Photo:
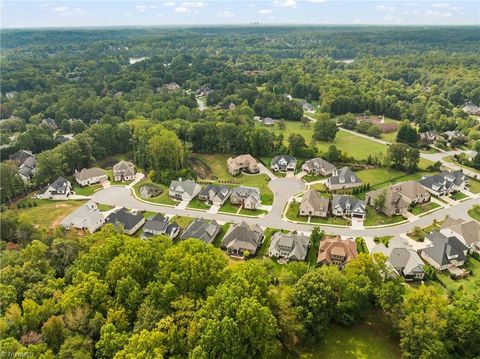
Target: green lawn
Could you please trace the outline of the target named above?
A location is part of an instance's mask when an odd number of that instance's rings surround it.
[[[212,243],[212,245],[220,249],[221,243],[226,233],[230,227],[230,223],[226,222],[222,227],[219,233],[216,237]]]
[[[474,206],[468,211],[468,215],[474,219],[480,222],[480,206],[476,205],[478,206]]]
[[[101,184],[96,184],[88,186],[81,187],[80,185],[76,184],[74,184],[72,189],[77,195],[90,196],[97,190],[103,187],[102,186]]]
[[[231,204],[230,200],[227,200],[224,205],[220,207],[219,212],[236,213],[237,213],[240,207],[237,205],[235,205]]]
[[[394,131],[396,132],[388,133],[381,133],[381,139],[387,141],[391,143],[396,143],[396,139],[398,132],[399,131]]]
[[[257,257],[269,256],[268,255],[268,250],[270,245],[271,239],[276,232],[280,232],[282,230],[278,229],[270,228],[266,228],[264,231],[264,241],[262,245],[257,253]]]
[[[450,156],[443,158],[444,161],[451,163],[463,168],[480,174],[480,171],[472,167],[466,166],[454,160],[454,158]]]
[[[416,241],[423,242],[425,238],[425,236],[433,231],[438,230],[440,229],[441,221],[437,221],[436,223],[432,223],[431,225],[417,230],[415,229],[411,232],[407,234],[409,237]]]
[[[206,210],[210,208],[211,206],[206,203],[207,202],[201,201],[198,198],[198,196],[191,201],[187,207],[187,208],[200,209]]]
[[[368,169],[355,172],[357,176],[361,179],[364,184],[370,184],[371,189],[377,189],[388,186],[392,184],[413,180],[417,180],[423,178],[421,177],[428,174],[420,171],[412,174],[407,174],[403,172],[397,171],[387,168],[376,168],[372,169]]]
[[[103,204],[97,204],[98,209],[101,211],[108,211],[114,208],[114,206]]]
[[[480,278],[480,262],[472,257],[470,257],[462,268],[462,269],[471,270],[473,274],[465,278],[455,280],[451,278],[448,272],[446,271],[437,274],[438,276],[446,286],[449,291],[453,291],[457,290],[462,286],[466,292],[467,291],[472,292],[479,289],[475,286],[475,282]]]
[[[260,216],[258,215],[269,213],[265,210],[258,209],[256,210],[251,210],[242,208],[239,213],[239,214],[253,216]]]
[[[302,177],[303,180],[308,183],[324,179],[326,178],[320,175],[316,176],[317,175],[304,175],[306,176]]]
[[[392,236],[382,236],[380,237],[374,237],[374,242],[378,244],[381,243],[382,243],[386,246],[388,246],[389,241],[394,237]]]
[[[136,195],[143,200],[148,202],[160,204],[175,205],[179,203],[170,198],[168,194],[168,187],[164,185],[156,183],[153,182],[147,179],[148,180],[145,180],[141,181],[133,186]],[[163,190],[162,194],[156,197],[148,198],[143,198],[140,194],[140,189],[143,185],[153,183],[154,185],[159,187]]]
[[[463,199],[467,198],[467,196],[461,192],[457,192],[453,194],[449,197],[454,200],[459,201]]]
[[[212,183],[216,183],[235,186],[245,185],[243,186],[259,187],[261,194],[262,204],[267,205],[273,204],[273,194],[268,187],[269,177],[263,174],[249,175],[241,174],[237,176],[233,176],[228,173],[226,164],[228,157],[235,157],[235,155],[221,154],[202,154],[196,153],[191,156],[200,160],[209,167],[215,178],[211,178]]]
[[[190,223],[194,221],[194,218],[190,217],[182,216],[175,216],[169,221],[172,222],[176,222],[182,230],[186,229]]]
[[[430,202],[418,205],[417,205],[410,210],[410,211],[412,214],[417,216],[434,209],[440,207],[440,205],[434,202]]]
[[[312,217],[310,223],[315,224],[337,225],[346,226],[350,225],[350,220],[340,217],[335,217],[331,217],[323,218],[316,217]],[[286,217],[291,220],[295,221],[304,222],[306,223],[308,221],[308,217],[300,216],[298,215],[300,203],[296,202],[292,202],[289,206],[287,210]]]
[[[313,244],[311,241],[311,244],[308,250],[307,257],[307,262],[310,266],[315,267],[317,264],[317,260],[320,243],[321,238],[320,240],[315,240],[315,242]]]
[[[480,193],[480,181],[475,180],[473,179],[469,179],[469,186],[468,184],[469,191],[475,194],[476,194]]]
[[[309,188],[312,189],[314,189],[318,191],[328,191],[328,189],[324,183],[316,183],[312,185],[311,184]]]
[[[366,217],[364,221],[364,226],[370,226],[385,225],[397,223],[398,223],[402,221],[406,219],[403,216],[397,215],[390,217],[387,216],[381,213],[378,213],[373,207],[369,206],[367,206],[367,213]]]
[[[29,221],[35,226],[41,227],[47,229],[56,228],[64,218],[76,209],[85,203],[85,201],[78,201],[74,200],[64,201],[56,201],[36,199],[25,199],[20,202],[30,204],[36,203],[36,207],[34,206],[27,208],[16,209],[17,212],[24,220]]]
[[[358,325],[350,327],[345,327],[338,325],[332,325],[326,335],[325,339],[313,348],[300,348],[293,352],[286,352],[281,356],[285,359],[301,358],[302,359],[315,359],[319,358],[324,359],[400,359],[401,355],[398,340],[392,339],[389,335],[391,328],[390,324],[385,320],[380,312],[373,312],[368,314],[366,320],[362,323]]]

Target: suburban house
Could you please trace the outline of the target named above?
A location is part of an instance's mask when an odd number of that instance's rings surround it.
[[[336,216],[358,218],[365,219],[366,215],[366,202],[355,197],[346,195],[334,195],[332,201],[332,214]]]
[[[466,113],[470,115],[473,115],[480,116],[480,107],[475,105],[471,101],[467,101],[463,107],[462,110]]]
[[[176,222],[170,223],[167,218],[162,215],[163,214],[158,213],[153,217],[146,220],[144,225],[143,230],[142,238],[146,238],[157,235],[167,235],[172,239],[176,238],[180,231],[180,227]]]
[[[466,186],[468,182],[466,175],[460,170],[452,172],[445,171],[440,173],[436,175],[424,177],[419,181],[422,186],[428,191],[432,194],[439,197],[449,195],[456,192],[463,190]]]
[[[201,185],[197,184],[192,180],[184,180],[180,179],[172,181],[169,188],[169,196],[172,198],[183,201],[184,200],[190,200],[194,198],[201,190]]]
[[[299,216],[322,217],[327,217],[329,209],[329,198],[322,198],[316,190],[310,189],[304,194],[300,203],[299,210]]]
[[[114,165],[112,169],[113,173],[114,180],[117,182],[122,181],[132,181],[135,179],[135,175],[136,173],[134,164],[131,162],[123,160],[121,160],[121,161]]]
[[[226,233],[222,241],[221,248],[227,251],[229,255],[244,256],[247,251],[249,255],[254,256],[262,243],[263,237],[263,230],[257,225],[250,226],[243,221],[241,224],[233,225]]]
[[[274,171],[295,171],[296,167],[296,160],[294,157],[287,155],[278,155],[280,156],[275,156],[271,161],[271,169]]]
[[[316,175],[327,176],[332,175],[335,169],[334,165],[326,161],[321,158],[314,158],[310,160],[307,160],[302,166],[302,170],[311,175]]]
[[[70,141],[74,136],[74,134],[65,134],[61,135],[57,135],[55,138],[55,141],[60,144]]]
[[[125,208],[121,208],[108,215],[106,219],[106,223],[111,224],[118,230],[122,230],[125,234],[132,235],[139,230],[141,226],[145,223],[145,217],[141,214],[134,214],[130,212]]]
[[[36,197],[40,199],[46,199],[61,200],[68,199],[74,192],[71,191],[72,187],[70,182],[61,176],[52,183],[39,190],[39,191]]]
[[[261,200],[260,191],[257,187],[239,186],[241,187],[234,188],[231,193],[230,199],[231,203],[235,205],[239,205],[243,204],[243,207],[247,209],[254,210],[259,209],[261,205]]]
[[[422,258],[438,270],[444,270],[450,267],[457,267],[461,266],[465,263],[468,249],[468,247],[455,236],[447,236],[436,230],[425,237],[433,244],[423,249],[421,253]]]
[[[419,137],[420,141],[423,145],[428,145],[433,143],[437,141],[437,139],[438,135],[436,131],[427,131],[425,132],[419,133]]]
[[[229,173],[234,176],[242,172],[254,174],[259,172],[259,167],[257,162],[250,154],[244,154],[246,155],[241,155],[234,158],[228,158],[227,163],[227,168]]]
[[[307,102],[305,102],[302,106],[302,108],[304,112],[308,112],[313,113],[315,111],[313,105]]]
[[[346,189],[358,187],[362,185],[362,182],[349,167],[343,167],[340,169],[334,169],[331,176],[327,179],[326,186],[331,190]]]
[[[370,125],[378,127],[379,131],[382,133],[390,133],[395,132],[398,128],[398,124],[394,122],[385,122],[385,120],[384,116],[381,117],[364,115],[360,117],[360,122],[365,122],[370,124]]]
[[[328,238],[321,241],[317,258],[317,266],[326,265],[335,265],[342,269],[350,261],[356,258],[358,254],[357,253],[355,240],[349,239],[343,240],[338,236],[334,238]]]
[[[222,185],[217,185],[209,184],[198,193],[199,200],[204,201],[210,204],[215,205],[223,205],[231,194],[231,190],[229,187]]]
[[[275,124],[275,120],[274,120],[270,117],[264,117],[262,121],[263,125],[268,126],[273,126]]]
[[[456,130],[451,130],[453,131],[446,131],[442,134],[445,138],[449,142],[455,139],[463,138],[464,136],[460,131]]]
[[[287,234],[279,231],[272,236],[269,248],[269,257],[281,258],[289,260],[303,261],[306,257],[310,243],[308,236],[302,235],[295,232],[290,232]]]
[[[197,219],[190,223],[190,224],[185,231],[181,234],[180,239],[185,240],[185,239],[194,238],[201,240],[207,244],[211,244],[220,231],[221,227],[215,220],[209,221],[202,219]]]
[[[46,125],[47,126],[54,131],[58,129],[58,126],[55,120],[51,118],[46,118],[42,120],[42,124]]]
[[[447,237],[453,236],[457,238],[464,244],[472,251],[480,251],[480,225],[476,220],[472,220],[465,222],[460,219],[454,219],[450,217],[447,217],[441,226],[440,232]]]
[[[387,265],[392,269],[392,273],[397,276],[403,276],[406,281],[422,280],[425,275],[424,268],[423,270],[424,264],[417,252],[400,237],[394,237],[389,242],[387,247],[382,243],[379,244],[372,248],[371,253],[382,253],[387,259]]]
[[[427,202],[430,200],[430,193],[426,190],[416,181],[410,181],[393,185],[387,188],[377,190],[366,193],[365,199],[366,203],[374,207],[375,207],[375,202],[378,197],[384,194],[385,198],[383,205],[379,210],[386,215],[390,217],[394,215],[405,215],[410,208],[415,205]]]
[[[85,168],[80,171],[76,170],[74,176],[77,183],[82,186],[90,185],[95,184],[108,179],[107,174],[100,168],[95,167],[87,169]]]
[[[171,83],[163,85],[162,88],[163,89],[169,91],[176,91],[180,89],[180,85],[175,82],[171,82]]]
[[[28,157],[19,167],[19,168],[18,172],[20,177],[25,181],[26,181],[30,180],[33,176],[35,172],[36,164],[36,159],[33,155],[32,157]]]
[[[27,150],[18,150],[13,154],[9,156],[9,160],[13,161],[19,168],[28,158],[35,157],[33,153],[31,151]]]
[[[61,226],[67,229],[75,228],[82,230],[87,230],[91,233],[95,232],[98,229],[105,223],[105,217],[98,208],[96,203],[92,201],[88,201],[87,203],[78,208],[72,213],[64,218],[61,223]]]

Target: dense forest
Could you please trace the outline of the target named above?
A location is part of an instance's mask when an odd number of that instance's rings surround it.
[[[478,27],[247,27],[56,30],[1,30],[1,56],[2,62],[0,124],[1,154],[0,175],[2,207],[0,269],[0,352],[39,358],[271,358],[295,356],[299,347],[310,347],[322,341],[333,326],[352,327],[364,321],[367,312],[391,322],[391,337],[399,341],[403,357],[412,359],[473,358],[480,356],[480,289],[469,292],[459,290],[447,297],[426,286],[413,288],[387,276],[383,258],[362,254],[342,271],[334,267],[313,268],[302,262],[280,266],[268,259],[253,259],[232,266],[222,251],[193,239],[173,245],[169,238],[159,236],[144,240],[117,233],[109,226],[94,235],[80,236],[60,230],[46,231],[22,220],[6,207],[28,191],[116,154],[126,154],[155,181],[167,184],[175,177],[195,177],[186,161],[191,152],[236,154],[249,153],[259,158],[286,152],[303,159],[321,155],[335,164],[385,166],[407,172],[417,171],[419,159],[418,132],[458,130],[464,137],[464,148],[479,149],[480,132],[477,119],[461,110],[467,101],[480,106],[480,33]],[[353,116],[364,113],[400,120],[399,142],[390,146],[386,158],[356,159],[338,151],[332,144],[324,154],[317,149],[316,142],[331,142],[336,136],[339,121],[347,129]],[[257,125],[256,116],[289,121],[306,121],[299,99],[316,105],[313,141],[296,133],[286,138]],[[23,182],[9,156],[22,149],[36,153],[36,174],[30,182]],[[75,134],[72,140],[59,144],[57,134]],[[315,228],[310,241],[317,244],[324,235]],[[207,107],[201,110],[197,101],[200,94]],[[366,127],[364,133],[377,135]]]

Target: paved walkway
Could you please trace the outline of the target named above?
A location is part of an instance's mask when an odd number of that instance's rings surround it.
[[[266,167],[261,163],[258,163],[259,168],[259,172],[266,175],[272,180],[276,179],[277,177]]]

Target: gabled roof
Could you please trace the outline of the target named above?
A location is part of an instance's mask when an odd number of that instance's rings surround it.
[[[442,224],[441,229],[448,229],[452,232],[457,234],[463,237],[467,245],[471,245],[475,243],[480,242],[480,225],[477,221],[473,220],[464,222],[460,219],[455,219],[448,217]]]
[[[350,239],[343,240],[338,236],[334,238],[328,238],[321,241],[317,259],[317,263],[322,264],[329,264],[333,263],[332,255],[344,257],[344,263],[346,263],[353,259],[357,257],[356,245],[354,241]]]
[[[233,189],[232,190],[232,195],[239,196],[239,197],[246,198],[252,195],[258,196],[259,198],[260,194],[260,190],[259,189],[255,187],[244,186],[240,186]]]
[[[214,220],[210,222],[206,220],[202,219],[197,219],[192,222],[182,234],[181,233],[180,239],[196,238],[201,240],[208,244],[212,243],[216,236],[220,230],[221,226]]]
[[[87,168],[89,169],[84,168],[80,171],[76,171],[74,177],[79,181],[83,181],[88,179],[97,177],[106,176],[106,174],[103,170],[99,168],[94,167],[92,168]]]
[[[306,166],[310,169],[315,169],[313,168],[319,169],[324,168],[326,172],[327,171],[331,171],[335,169],[335,166],[327,161],[321,158],[314,158],[310,160],[308,160],[303,164]]]
[[[426,191],[424,187],[423,187],[416,181],[407,181],[405,182],[400,183],[390,186],[393,190],[398,192],[402,195],[409,198],[414,198],[423,196],[428,195],[428,191]]]
[[[19,166],[23,164],[26,160],[34,156],[32,152],[28,150],[19,150],[13,154],[9,156],[9,159],[14,160]]]
[[[300,205],[300,209],[304,209],[311,208],[316,211],[328,211],[329,205],[329,199],[327,198],[322,198],[316,190],[310,189],[304,195],[301,201]]]
[[[52,184],[51,183],[49,187],[51,187],[55,190],[58,191],[62,190],[67,187],[69,182],[64,178],[65,177],[59,176]]]
[[[122,175],[127,176],[135,175],[135,167],[133,163],[128,161],[122,160],[121,161],[114,165],[112,169],[114,173],[114,175],[118,173]]]
[[[279,155],[274,157],[273,157],[271,161],[271,165],[273,166],[277,164],[278,165],[285,165],[296,164],[296,158],[288,155]]]
[[[173,180],[170,185],[170,190],[175,192],[184,193],[184,192],[191,196],[193,196],[195,192],[196,186],[197,186],[195,181],[191,180],[184,180],[180,179],[178,180]]]
[[[427,234],[426,238],[431,241],[433,245],[429,247],[427,247],[422,251],[426,254],[436,262],[441,265],[446,265],[450,264],[450,259],[447,258],[456,255],[458,256],[457,260],[462,261],[466,260],[464,251],[468,249],[457,237],[453,236],[448,237],[437,231]]]
[[[411,275],[423,272],[423,262],[416,252],[400,237],[393,237],[388,244],[388,248],[382,243],[379,244],[372,248],[371,253],[382,253],[386,256],[388,261],[399,275],[403,273],[405,275]]]
[[[127,231],[132,229],[136,226],[144,219],[143,215],[139,214],[134,214],[130,212],[125,208],[121,208],[111,213],[106,219],[106,222],[113,224],[117,229],[118,223]]]
[[[306,257],[309,245],[309,237],[292,232],[285,234],[282,232],[276,232],[273,236],[270,244],[269,251],[289,251],[288,257],[289,259],[300,260],[304,260]]]
[[[61,225],[66,226],[73,226],[77,228],[87,228],[91,232],[95,231],[103,221],[103,214],[99,210],[95,202],[89,201],[83,205],[75,210],[74,212],[67,216],[62,220]]]
[[[346,195],[333,195],[332,204],[332,208],[334,209],[338,207],[344,211],[348,209],[353,212],[360,213],[366,213],[366,202],[355,197]]]
[[[454,186],[461,186],[465,181],[465,176],[461,170],[457,171],[450,172],[446,171],[442,172],[436,175],[424,177],[419,181],[422,186],[429,188],[435,191],[440,192],[453,187]]]
[[[349,167],[345,166],[340,169],[335,171],[331,177],[329,179],[330,183],[335,184],[346,184],[361,183],[361,181]]]
[[[216,197],[223,201],[230,193],[230,188],[226,186],[222,185],[217,185],[209,184],[204,188],[200,191],[199,196],[208,196],[213,195],[211,196]]]
[[[263,236],[263,230],[257,225],[250,227],[247,223],[243,222],[241,224],[233,226],[226,234],[222,242],[222,247],[238,249],[245,249],[251,251],[253,254],[257,249]]]
[[[158,232],[170,235],[173,232],[180,226],[175,222],[169,223],[168,219],[164,217],[161,213],[157,213],[153,218],[147,219],[143,228],[143,231],[149,233]]]

